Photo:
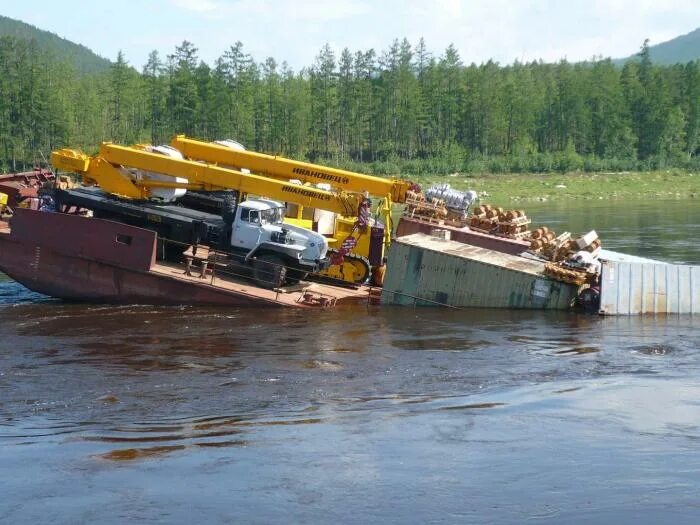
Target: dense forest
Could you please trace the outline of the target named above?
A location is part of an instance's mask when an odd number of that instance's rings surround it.
[[[48,31],[45,31],[24,22],[0,15],[0,37],[6,36],[23,40],[34,40],[39,49],[50,50],[56,55],[69,62],[75,66],[79,72],[86,73],[102,72],[109,69],[111,62],[99,56],[85,46],[77,44]]]
[[[238,41],[210,66],[199,59],[197,47],[186,40],[165,58],[153,51],[141,73],[130,66],[121,53],[106,72],[80,73],[73,64],[40,49],[36,42],[6,37],[0,38],[0,168],[15,171],[45,160],[52,149],[70,147],[95,152],[101,141],[163,143],[177,132],[204,139],[234,138],[251,149],[384,174],[475,172],[613,171],[675,167],[697,168],[700,145],[700,60],[667,67],[652,63],[646,42],[637,59],[619,68],[608,59],[581,63],[530,63],[466,65],[452,45],[438,55],[431,53],[423,40],[414,45],[398,40],[383,52],[343,50],[338,56],[326,44],[310,66],[296,72],[270,58],[258,64]]]

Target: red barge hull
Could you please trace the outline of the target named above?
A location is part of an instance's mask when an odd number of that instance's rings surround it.
[[[196,276],[185,275],[183,265],[157,263],[155,258],[157,236],[155,232],[111,221],[64,214],[18,209],[9,226],[0,222],[0,271],[33,291],[61,299],[97,303],[171,305],[260,306],[283,306],[308,307],[327,305],[328,301],[303,302],[303,294],[329,297],[333,302],[359,302],[367,299],[367,292],[363,290],[349,290],[314,283],[304,290],[286,291],[262,289],[245,281],[219,277],[204,280]]]

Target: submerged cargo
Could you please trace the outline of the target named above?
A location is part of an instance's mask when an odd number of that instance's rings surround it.
[[[600,309],[599,313],[606,315],[667,314],[700,314],[700,266],[666,264],[653,262],[626,262],[604,261],[602,268]]]
[[[578,286],[551,279],[544,274],[545,263],[543,262],[450,240],[442,239],[419,233],[398,238],[390,250],[382,295],[382,305],[440,305],[457,307],[510,308],[564,310],[572,306],[578,294]]]

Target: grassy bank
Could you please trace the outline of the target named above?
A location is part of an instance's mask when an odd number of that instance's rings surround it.
[[[455,174],[447,176],[419,176],[411,179],[425,187],[438,183],[449,183],[451,187],[461,190],[475,190],[488,202],[503,205],[519,201],[580,200],[606,199],[671,198],[700,198],[700,173],[692,173],[673,170],[669,171],[608,173],[492,174]]]

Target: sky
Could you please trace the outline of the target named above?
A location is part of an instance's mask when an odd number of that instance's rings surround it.
[[[415,45],[422,36],[433,55],[439,57],[452,42],[465,64],[486,62],[491,59],[505,65],[517,60],[578,61],[600,56],[625,57],[638,51],[645,38],[653,45],[700,28],[700,1],[694,0],[377,0],[125,0],[118,1],[86,0],[0,0],[0,14],[26,22],[87,47],[112,61],[120,50],[131,65],[141,70],[151,50],[157,50],[163,58],[185,39],[195,44],[200,58],[210,65],[238,40],[258,63],[271,56],[279,63],[286,61],[295,70],[312,65],[322,46],[327,43],[338,53],[347,46],[351,51],[374,49],[379,52],[388,48],[394,39],[406,38]]]

